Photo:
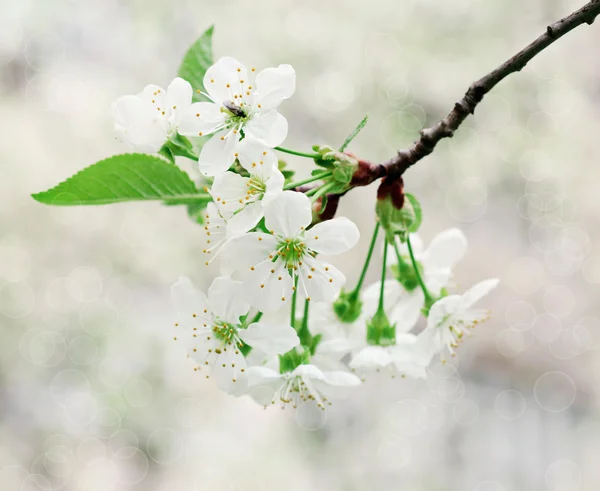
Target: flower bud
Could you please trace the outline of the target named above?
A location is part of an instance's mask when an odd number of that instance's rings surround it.
[[[346,292],[342,290],[338,298],[333,305],[333,309],[339,320],[345,323],[352,323],[358,319],[362,311],[363,302],[360,299],[357,291]]]
[[[378,309],[370,321],[367,322],[367,342],[372,345],[387,346],[395,344],[395,325],[391,325],[389,320],[383,309]]]

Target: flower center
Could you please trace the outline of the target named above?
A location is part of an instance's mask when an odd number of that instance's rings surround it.
[[[227,323],[221,322],[217,322],[213,327],[213,331],[215,338],[221,341],[225,345],[230,345],[233,343],[240,344],[241,342],[237,334],[237,327]]]
[[[252,175],[249,180],[246,184],[247,187],[245,201],[253,201],[262,199],[266,190],[266,185],[264,181],[258,176]]]
[[[288,269],[294,269],[302,265],[302,260],[309,251],[303,241],[297,237],[293,239],[283,239],[278,242],[277,249],[277,253],[281,260],[285,262]]]

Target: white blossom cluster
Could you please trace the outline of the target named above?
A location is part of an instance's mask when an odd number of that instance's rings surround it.
[[[414,259],[403,241],[388,245],[390,271],[384,284],[374,283],[353,297],[343,290],[346,275],[323,258],[341,254],[356,246],[360,231],[351,220],[341,217],[314,224],[314,201],[301,191],[285,190],[285,177],[279,169],[275,149],[287,138],[288,122],[276,109],[295,92],[295,72],[289,64],[258,71],[249,69],[231,57],[222,58],[207,70],[203,82],[207,102],[193,102],[193,89],[187,81],[177,77],[166,90],[154,85],[147,86],[139,95],[125,96],[114,102],[113,111],[118,137],[132,149],[150,153],[159,152],[165,143],[179,136],[191,137],[211,136],[202,147],[198,157],[199,170],[211,183],[206,188],[212,198],[204,214],[206,264],[216,259],[220,264],[221,275],[213,281],[206,295],[183,276],[171,289],[178,316],[176,338],[183,341],[194,364],[194,369],[215,380],[220,388],[234,395],[248,394],[262,404],[312,404],[322,408],[360,383],[366,373],[381,370],[400,375],[424,378],[434,355],[453,352],[466,331],[488,315],[472,306],[498,284],[496,280],[485,280],[461,295],[447,295],[453,268],[466,252],[466,238],[455,228],[439,235],[425,250],[413,234]],[[399,261],[409,265],[413,259],[419,264],[423,285],[409,285],[397,276]],[[381,337],[371,335],[376,324],[388,322],[390,335]],[[347,298],[357,315],[348,316],[339,308]],[[291,309],[290,322],[278,321],[281,309]],[[426,328],[414,334],[420,318],[427,317]]]

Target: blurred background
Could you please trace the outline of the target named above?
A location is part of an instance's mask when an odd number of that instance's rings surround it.
[[[302,150],[314,143],[340,144],[367,112],[369,123],[349,149],[364,158],[381,161],[412,141],[420,128],[444,116],[469,85],[534,39],[549,24],[583,5],[583,0],[370,0],[323,1],[263,0],[129,0],[0,0],[0,437],[0,491],[342,490],[471,491],[584,491],[600,489],[600,356],[600,235],[598,206],[600,110],[600,25],[580,27],[536,58],[526,69],[499,84],[455,136],[405,175],[406,189],[420,197],[426,215],[421,234],[427,242],[444,228],[460,227],[469,238],[470,252],[457,268],[456,285],[462,289],[483,278],[500,276],[502,285],[485,301],[494,314],[460,349],[458,359],[448,365],[434,364],[427,382],[373,377],[318,423],[275,407],[265,411],[248,399],[231,399],[194,372],[169,331],[174,320],[168,289],[181,273],[205,287],[216,271],[203,269],[201,229],[187,218],[185,210],[148,203],[70,209],[45,207],[29,198],[91,163],[124,150],[113,137],[110,104],[119,95],[137,93],[146,83],[169,84],[187,47],[214,21],[216,56],[229,55],[257,68],[290,62],[297,71],[297,93],[281,107],[291,125],[286,147]],[[371,234],[375,187],[354,190],[342,200],[340,213],[356,221],[364,232],[358,247],[336,261],[354,283]],[[291,159],[300,176],[308,175],[308,161]]]

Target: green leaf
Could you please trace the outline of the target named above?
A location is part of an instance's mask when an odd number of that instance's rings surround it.
[[[408,232],[413,233],[417,232],[421,225],[422,221],[422,208],[419,202],[415,196],[409,193],[405,193],[405,202],[404,209],[408,206],[412,209],[412,213],[414,217],[411,221],[408,227]]]
[[[159,157],[142,154],[122,154],[100,161],[82,170],[70,178],[49,190],[31,195],[36,200],[45,204],[63,206],[108,204],[132,201],[161,200],[168,204],[190,204],[211,200],[207,193],[199,193],[189,176],[176,166]]]
[[[414,233],[418,231],[422,221],[422,211],[419,201],[412,195],[406,192],[404,203],[402,209],[397,209],[389,197],[377,201],[376,206],[376,212],[390,242],[394,240],[394,236],[398,234],[403,242],[407,233]]]
[[[343,152],[351,142],[365,126],[367,123],[368,119],[368,115],[367,114],[361,121],[353,131],[346,139],[343,144],[340,148],[339,152]]]
[[[214,30],[214,25],[209,27],[189,49],[185,55],[179,69],[178,76],[190,82],[194,90],[193,100],[196,102],[204,99],[198,91],[204,91],[203,80],[204,76],[208,68],[214,63],[212,49],[212,38]]]

